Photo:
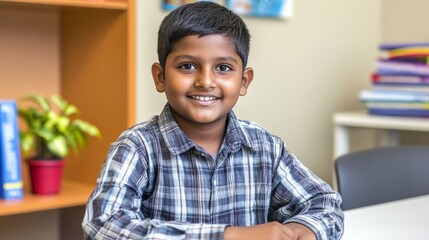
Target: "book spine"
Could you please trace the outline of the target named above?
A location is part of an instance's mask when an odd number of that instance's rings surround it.
[[[404,48],[396,49],[388,51],[388,54],[389,58],[414,57],[421,57],[428,56],[429,54],[429,48],[427,47],[407,47],[409,48]]]
[[[378,74],[383,75],[402,75],[400,74],[408,75],[429,76],[429,68],[426,64],[408,63],[402,63],[398,62],[388,61],[379,60],[376,64],[377,72]]]
[[[17,119],[17,109],[16,102],[12,100],[0,100],[0,198],[7,200],[23,198],[23,188],[21,163],[20,154],[19,135]]]
[[[378,102],[429,102],[429,95],[428,93],[418,92],[412,92],[414,93],[408,92],[395,91],[381,90],[363,90],[359,93],[359,97],[360,101],[365,102],[371,101]]]
[[[386,75],[372,74],[371,76],[371,80],[373,84],[383,84],[402,85],[429,85],[429,77],[416,76],[402,75]]]
[[[366,102],[364,103],[366,107],[366,108],[373,109],[395,109],[399,110],[410,109],[414,109],[429,110],[429,103],[423,103],[409,102],[411,103],[403,102]]]
[[[384,43],[379,45],[379,50],[391,50],[401,48],[418,47],[429,47],[429,43],[425,42],[417,42],[413,43]]]
[[[375,109],[370,108],[369,110],[368,108],[368,113],[372,115],[376,115],[393,116],[398,116],[419,117],[425,117],[425,118],[429,117],[429,110],[415,109],[381,109],[373,108]]]
[[[378,84],[374,84],[372,87],[372,89],[377,91],[378,90],[395,91],[412,92],[410,93],[417,92],[429,93],[429,86],[422,86],[416,85],[418,86],[406,85],[408,86],[402,85],[396,85]]]

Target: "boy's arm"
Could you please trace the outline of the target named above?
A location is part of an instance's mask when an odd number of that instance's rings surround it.
[[[104,240],[115,239],[193,239],[223,239],[224,229],[227,225],[201,224],[193,224],[181,222],[165,222],[154,219],[145,218],[142,213],[138,210],[138,206],[130,206],[125,200],[123,205],[119,205],[114,199],[106,201],[97,197],[90,199],[88,204],[83,224],[84,230],[89,239],[100,239]],[[119,209],[109,209],[107,208],[118,204]],[[126,191],[119,191],[117,197]],[[129,195],[125,192],[124,196]]]
[[[292,154],[288,152],[284,147],[273,180],[273,189],[270,206],[269,220],[280,222],[284,224],[291,223],[298,223],[304,225],[314,233],[318,240],[336,239],[340,239],[343,233],[343,224],[344,216],[340,206],[341,198],[337,192],[333,191],[331,187],[315,175],[307,168]]]
[[[277,222],[269,222],[271,223],[262,224],[254,226],[248,227],[226,227],[224,235],[224,240],[258,240],[262,239],[267,240],[316,240],[315,234],[308,228],[301,224],[295,223],[282,224]]]
[[[144,161],[138,158],[136,152],[128,146],[123,145],[121,146],[115,146],[110,149],[107,159],[100,172],[95,190],[91,195],[88,202],[82,225],[84,231],[87,238],[92,239],[200,239],[222,239],[226,225],[204,224],[194,224],[178,222],[165,222],[154,219],[150,219],[143,215],[140,210],[141,204],[141,197],[147,182],[146,168]]]

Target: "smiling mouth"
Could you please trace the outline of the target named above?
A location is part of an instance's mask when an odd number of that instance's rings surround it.
[[[207,96],[191,96],[191,98],[196,100],[203,101],[212,101],[218,99],[217,97]]]

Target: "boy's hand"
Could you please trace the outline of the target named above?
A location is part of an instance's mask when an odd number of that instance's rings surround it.
[[[277,222],[272,222],[264,224],[248,227],[226,227],[224,234],[224,240],[258,240],[262,239],[267,240],[316,240],[316,237],[312,231],[308,228],[301,224],[295,223],[282,224]]]

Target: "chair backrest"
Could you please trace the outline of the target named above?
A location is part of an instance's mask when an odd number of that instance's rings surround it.
[[[336,159],[335,164],[335,168],[337,179],[338,190],[343,199],[342,208],[345,210],[396,200],[428,194],[429,194],[429,147],[419,146],[397,146],[395,147],[387,147],[358,151],[343,155]]]

